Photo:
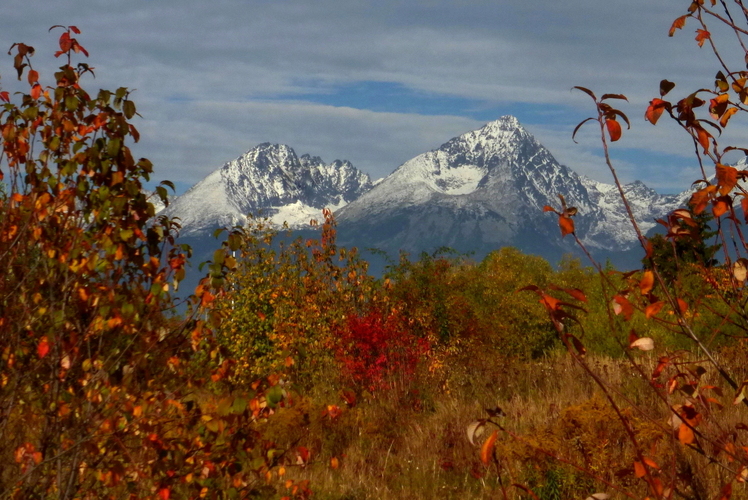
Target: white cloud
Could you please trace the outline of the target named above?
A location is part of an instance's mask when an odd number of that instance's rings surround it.
[[[688,166],[693,162],[689,147],[672,126],[651,127],[640,119],[649,99],[656,95],[660,78],[678,81],[676,92],[710,85],[718,66],[706,47],[700,50],[693,41],[694,21],[672,39],[666,36],[672,19],[684,13],[685,5],[647,0],[608,2],[597,0],[505,0],[364,1],[354,0],[213,0],[209,2],[193,0],[3,0],[0,48],[22,40],[38,47],[35,64],[50,69],[60,64],[51,57],[57,34],[45,34],[52,24],[76,24],[82,29],[81,42],[89,51],[98,76],[89,87],[137,87],[134,97],[145,120],[139,124],[144,138],[136,153],[153,159],[159,176],[190,183],[261,141],[286,142],[300,152],[315,154],[329,160],[346,157],[376,177],[392,169],[410,157],[440,144],[453,136],[481,124],[467,116],[421,116],[403,113],[382,113],[291,101],[288,96],[310,93],[305,82],[320,81],[332,86],[359,81],[390,81],[420,91],[498,103],[530,103],[569,111],[568,119],[555,120],[556,126],[531,123],[539,138],[563,163],[590,175],[602,178],[595,144],[576,146],[568,138],[578,116],[583,117],[593,109],[584,95],[568,92],[573,85],[584,85],[597,91],[627,93],[632,104],[623,106],[636,125],[618,147],[636,147],[646,152],[682,156]],[[642,161],[621,163],[622,175],[665,188],[687,184],[672,166],[658,171],[645,156]],[[9,56],[0,67],[4,88],[16,88]],[[742,65],[742,55],[726,51],[723,56]],[[741,128],[735,139],[746,137]]]

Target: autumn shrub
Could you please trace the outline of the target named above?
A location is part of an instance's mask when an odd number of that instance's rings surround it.
[[[190,298],[186,317],[176,315],[173,291],[182,279],[190,250],[176,241],[178,223],[156,214],[142,187],[153,171],[149,160],[134,158],[129,146],[140,139],[132,120],[138,114],[129,89],[101,90],[92,97],[84,88],[84,77],[94,70],[86,63],[72,60],[89,54],[77,40],[78,28],[57,26],[62,65],[47,86],[32,62],[33,48],[20,42],[11,46],[18,78],[28,82],[28,90],[12,97],[0,88],[0,174],[5,188],[0,196],[0,463],[0,498],[37,498],[222,498],[275,493],[277,487],[301,498],[309,493],[304,484],[278,485],[278,451],[262,437],[257,425],[272,415],[273,408],[286,404],[286,394],[276,378],[237,388],[227,382],[235,363],[214,340],[212,330],[221,319],[209,308],[222,291],[207,277]],[[156,188],[157,195],[166,203],[168,182]],[[225,271],[224,265],[212,271],[214,275]]]
[[[234,228],[228,236],[231,253],[221,264],[232,268],[225,274],[226,290],[214,307],[223,319],[217,337],[237,360],[236,380],[245,382],[274,373],[280,373],[309,388],[318,382],[338,378],[334,349],[338,342],[335,334],[350,314],[359,314],[378,299],[375,280],[367,274],[367,263],[359,258],[355,249],[338,248],[336,244],[335,222],[330,211],[325,211],[319,239],[284,238],[261,221],[244,228]]]
[[[335,352],[336,358],[342,367],[343,377],[359,388],[374,392],[379,389],[385,389],[398,382],[406,385],[414,373],[419,362],[429,351],[429,342],[427,338],[414,336],[402,311],[394,310],[387,312],[374,308],[363,315],[349,314],[345,323],[335,334],[338,339]]]

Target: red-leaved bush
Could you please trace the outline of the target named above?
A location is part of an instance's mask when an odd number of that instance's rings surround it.
[[[335,354],[340,363],[344,378],[363,389],[372,391],[390,386],[395,380],[408,380],[413,374],[420,358],[428,353],[430,345],[427,339],[415,335],[408,327],[408,320],[398,311],[385,312],[374,308],[365,315],[349,314],[344,325],[337,331],[339,340]]]

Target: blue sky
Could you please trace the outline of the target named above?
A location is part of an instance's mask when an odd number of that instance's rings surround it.
[[[97,78],[86,83],[88,89],[127,87],[137,89],[133,96],[143,117],[136,122],[143,138],[133,152],[154,161],[157,179],[173,179],[181,192],[223,164],[262,142],[284,143],[325,160],[346,159],[376,178],[386,175],[406,160],[504,115],[512,114],[563,163],[582,174],[604,181],[610,181],[593,129],[580,133],[578,145],[571,141],[573,127],[593,111],[589,97],[569,89],[578,84],[600,93],[625,93],[631,101],[620,105],[632,120],[632,129],[612,148],[617,168],[624,182],[638,179],[663,192],[675,192],[688,186],[697,176],[693,147],[675,125],[664,122],[654,128],[642,119],[648,100],[656,96],[660,79],[667,78],[678,83],[677,91],[710,86],[718,68],[711,53],[695,46],[693,22],[671,39],[666,34],[673,19],[686,12],[689,0],[631,0],[623,3],[600,0],[381,0],[374,2],[351,0],[213,0],[209,2],[189,0],[4,0],[0,8],[0,49],[20,41],[36,46],[35,67],[48,75],[59,63],[52,57],[57,35],[46,30],[54,24],[76,25],[83,31],[78,40],[89,50]],[[17,87],[10,56],[0,60],[0,86],[9,91]],[[748,131],[736,123],[732,135],[739,139]]]

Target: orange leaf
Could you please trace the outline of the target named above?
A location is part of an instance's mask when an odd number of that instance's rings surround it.
[[[693,430],[689,426],[682,422],[678,429],[678,438],[681,443],[686,444],[692,444],[695,440],[695,436]]]
[[[724,196],[730,192],[737,184],[738,178],[738,172],[735,168],[718,163],[716,166],[716,176],[720,194]]]
[[[689,203],[693,207],[693,211],[696,215],[701,214],[706,207],[708,203],[710,195],[710,191],[708,187],[695,192],[691,197]]]
[[[607,119],[605,123],[611,140],[613,142],[617,141],[620,139],[622,132],[621,126],[616,120],[612,119]]]
[[[681,298],[677,298],[678,307],[680,311],[681,314],[685,314],[688,310],[688,306],[686,302],[682,299]]]
[[[654,125],[659,119],[666,107],[667,102],[663,100],[655,98],[651,102],[645,113],[645,119]]]
[[[645,466],[640,462],[635,460],[634,465],[634,471],[636,478],[641,478],[645,476],[646,475],[646,471]]]
[[[648,270],[643,273],[643,275],[639,284],[640,290],[642,295],[646,295],[650,293],[654,285],[654,275],[652,271]]]
[[[495,442],[498,435],[498,431],[494,430],[492,434],[488,437],[481,447],[480,458],[483,463],[487,465],[490,461],[493,456],[493,454],[495,447]]]
[[[672,37],[677,29],[682,29],[685,25],[687,15],[684,15],[674,20],[669,31],[669,36]]]
[[[719,199],[714,200],[712,210],[713,214],[715,218],[719,218],[721,216],[729,210],[729,205],[725,198],[729,199],[729,197],[720,197]]]
[[[710,39],[710,32],[706,31],[707,30],[698,29],[697,31],[697,35],[695,39],[698,43],[699,47],[702,47],[705,41],[709,39]]]
[[[702,128],[698,127],[696,130],[697,134],[697,138],[699,143],[706,152],[709,147],[709,138],[712,136]]]
[[[574,224],[573,220],[569,217],[559,216],[559,225],[561,230],[562,238],[569,234],[573,234],[575,230]]]
[[[647,306],[645,310],[645,318],[649,319],[654,316],[657,315],[664,305],[664,301],[658,301]]]
[[[332,457],[330,460],[330,465],[332,469],[338,469],[340,465],[339,459],[336,457]]]
[[[616,295],[613,299],[613,308],[616,315],[623,314],[625,320],[629,320],[633,314],[633,307],[629,301],[624,297],[620,295]]]
[[[719,123],[722,127],[726,127],[727,124],[732,115],[734,115],[738,110],[738,108],[732,107],[733,108],[728,108],[722,116]]]
[[[41,84],[40,86],[37,82],[32,88],[30,92],[31,97],[36,100],[40,97],[42,89]]]
[[[554,297],[543,293],[540,302],[542,304],[550,311],[554,311],[558,309],[558,304],[559,306],[560,301]]]
[[[158,495],[160,499],[165,500],[169,500],[170,496],[170,489],[168,488],[162,488],[158,491]]]
[[[43,336],[39,342],[37,346],[37,352],[40,358],[43,358],[49,353],[50,349],[50,345],[46,336]]]
[[[28,74],[28,80],[29,84],[34,85],[38,80],[39,76],[37,71],[35,70],[30,70]]]

